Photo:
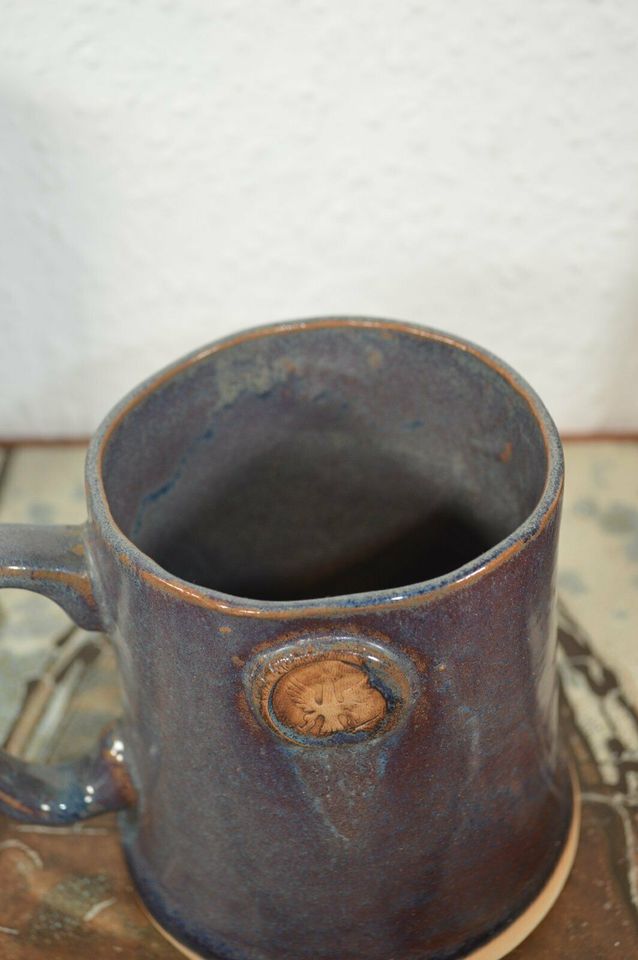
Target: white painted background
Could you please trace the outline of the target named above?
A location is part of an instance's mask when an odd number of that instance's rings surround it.
[[[89,433],[116,399],[139,379],[193,347],[249,324],[340,311],[421,321],[469,337],[499,353],[532,381],[564,430],[638,429],[638,6],[634,0],[549,0],[513,4],[510,0],[251,0],[0,0],[0,437]]]

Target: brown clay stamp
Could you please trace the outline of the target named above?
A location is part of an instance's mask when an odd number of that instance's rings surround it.
[[[277,681],[272,694],[272,708],[278,720],[287,727],[299,733],[319,737],[329,736],[341,732],[353,733],[373,730],[383,719],[387,711],[387,702],[382,693],[371,685],[369,675],[360,666],[337,659],[324,659],[294,667]]]

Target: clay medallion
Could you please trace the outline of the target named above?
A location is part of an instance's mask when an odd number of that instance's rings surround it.
[[[397,727],[407,715],[405,707],[413,702],[416,684],[411,663],[388,650],[388,639],[384,636],[342,636],[337,643],[330,635],[317,634],[311,637],[305,634],[288,634],[281,645],[260,652],[244,666],[243,677],[245,691],[258,716],[275,734],[294,744],[323,746],[344,745],[384,736]]]
[[[387,702],[382,693],[371,685],[368,673],[357,664],[336,659],[322,659],[294,667],[278,679],[272,694],[272,709],[279,722],[296,733],[316,737],[327,737],[341,732],[354,733],[373,730],[384,718],[387,711]]]

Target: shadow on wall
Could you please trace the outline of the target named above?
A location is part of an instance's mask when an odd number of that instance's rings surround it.
[[[89,127],[80,110],[51,101],[36,102],[5,86],[0,89],[0,248],[3,252],[0,279],[3,349],[0,353],[0,382],[3,386],[0,436],[58,436],[61,420],[69,433],[82,433],[82,397],[101,388],[99,381],[88,384],[83,360],[94,348],[90,320],[91,299],[87,279],[106,250],[105,220],[114,200],[99,162],[99,144],[89,136]]]
[[[36,100],[0,81],[0,326],[3,338],[0,354],[0,436],[48,436],[82,434],[106,412],[121,392],[144,374],[223,331],[207,332],[206,312],[212,303],[232,305],[232,314],[251,317],[250,323],[343,310],[417,321],[470,338],[499,354],[530,380],[565,431],[636,430],[638,423],[638,280],[615,266],[611,242],[624,260],[632,239],[608,242],[598,270],[596,245],[572,254],[568,243],[579,223],[566,218],[559,231],[566,242],[548,249],[546,262],[537,263],[534,245],[519,244],[520,238],[536,238],[544,217],[556,217],[555,206],[544,197],[530,205],[528,219],[504,219],[496,233],[477,217],[456,230],[454,206],[448,223],[439,209],[452,181],[434,181],[408,232],[402,233],[399,219],[384,220],[381,247],[379,221],[366,214],[353,235],[358,246],[341,263],[330,240],[344,228],[327,212],[319,268],[291,270],[285,262],[276,280],[265,279],[271,262],[257,243],[255,263],[238,267],[238,278],[255,278],[255,283],[212,283],[209,252],[192,263],[178,243],[156,244],[185,180],[179,169],[169,171],[175,194],[158,215],[158,199],[168,189],[162,179],[154,196],[142,195],[148,144],[135,151],[118,123],[126,112],[106,114],[103,102],[60,101],[43,81]],[[245,249],[242,240],[252,221],[248,212],[231,238],[226,262],[232,266]],[[175,295],[167,306],[158,272],[162,256],[176,271]],[[226,195],[238,185],[232,176],[209,199],[208,210],[230,210]],[[497,217],[508,191],[497,190],[486,208]],[[593,213],[584,233],[592,236],[605,225],[603,214]],[[175,334],[174,312],[189,324],[192,336]],[[459,174],[459,185],[472,181],[470,158]],[[625,296],[613,289],[614,277],[628,285]],[[515,200],[521,188],[515,183],[509,187]],[[140,199],[139,214],[131,211],[134,198]],[[254,317],[248,306],[262,298]],[[190,301],[184,304],[190,281],[194,289]],[[405,199],[392,210],[398,219]],[[602,289],[607,276],[612,290]],[[134,337],[125,335],[137,323]]]
[[[633,276],[609,268],[609,260],[601,264],[600,272],[572,259],[567,263],[559,250],[554,261],[539,264],[531,257],[525,261],[518,255],[510,261],[505,253],[497,262],[487,249],[483,260],[459,246],[458,253],[425,262],[419,275],[407,270],[399,287],[395,276],[379,277],[376,293],[379,315],[398,316],[395,304],[402,299],[401,313],[405,318],[463,337],[493,352],[520,373],[535,389],[566,436],[611,433],[638,434],[638,265]]]

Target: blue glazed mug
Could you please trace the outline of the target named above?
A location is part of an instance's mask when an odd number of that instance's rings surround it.
[[[154,923],[188,956],[236,960],[413,960],[502,957],[531,930],[552,905],[569,872],[578,837],[578,803],[558,732],[554,609],[556,552],[563,478],[562,452],[556,429],[540,400],[520,377],[489,353],[469,343],[420,326],[354,318],[331,318],[258,328],[205,347],[139,386],[108,416],[91,443],[86,466],[88,519],[84,527],[3,526],[0,531],[0,585],[39,591],[59,603],[80,626],[108,632],[118,654],[125,714],[91,755],[57,768],[27,764],[5,754],[0,758],[0,807],[21,820],[57,825],[118,809],[123,846],[137,890]]]

